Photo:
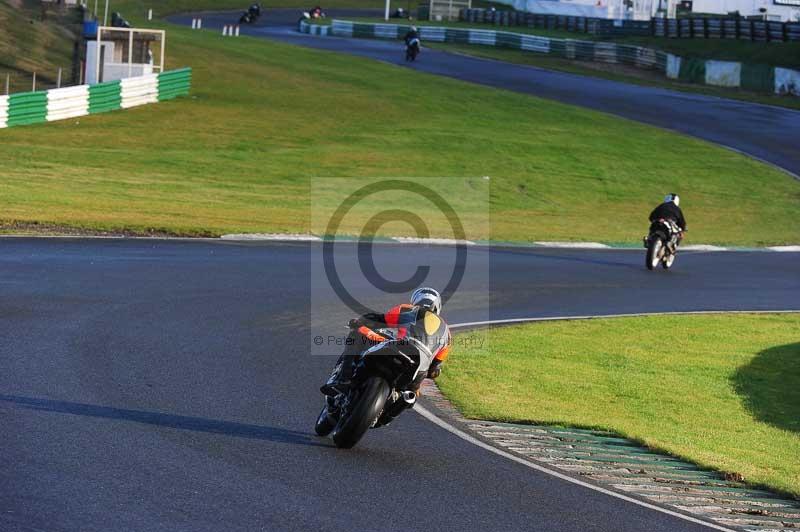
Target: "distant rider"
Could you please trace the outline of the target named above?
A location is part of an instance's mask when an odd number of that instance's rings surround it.
[[[686,222],[683,213],[679,206],[680,200],[678,194],[670,193],[665,196],[664,202],[655,208],[651,213],[648,220],[652,223],[660,219],[664,219],[674,222],[680,230],[678,234],[674,236],[674,245],[677,247],[683,237],[683,232],[686,231]]]
[[[418,288],[412,293],[409,304],[399,304],[383,314],[369,313],[350,321],[350,332],[346,341],[344,350],[337,362],[329,379],[320,389],[322,393],[330,397],[334,396],[349,385],[355,367],[355,363],[363,351],[384,338],[373,329],[386,328],[396,330],[395,338],[399,339],[412,337],[429,348],[434,358],[427,372],[420,375],[414,383],[414,391],[418,391],[425,377],[434,379],[439,376],[442,364],[448,356],[451,342],[451,337],[448,325],[439,315],[442,307],[442,300],[439,292],[432,288]]]
[[[409,30],[406,34],[404,38],[404,43],[405,41],[406,46],[410,46],[413,40],[419,41],[420,39],[418,30],[416,26],[411,26]]]

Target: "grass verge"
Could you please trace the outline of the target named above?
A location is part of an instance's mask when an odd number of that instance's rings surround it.
[[[52,7],[48,4],[32,0],[15,0],[7,2],[0,2],[0,94],[5,94],[7,74],[9,78],[9,86],[10,92],[30,91],[32,87],[32,73],[37,72],[37,89],[52,88],[56,86],[58,69],[62,68],[62,81],[65,85],[71,82],[72,59],[74,42],[78,38],[80,18],[76,10],[63,10]]]
[[[492,225],[476,236],[501,240],[594,240],[637,243],[646,227],[646,215],[666,191],[682,192],[694,242],[751,245],[792,243],[800,238],[800,184],[786,175],[747,158],[709,144],[644,125],[558,103],[418,73],[364,59],[300,48],[254,38],[225,39],[211,31],[197,31],[165,25],[169,29],[167,67],[190,65],[194,68],[193,96],[178,101],[61,122],[3,130],[0,145],[0,216],[9,230],[34,222],[50,226],[152,233],[211,235],[232,232],[304,232],[310,230],[310,180],[333,176],[458,176],[459,186],[448,190],[451,199],[489,175]],[[598,204],[615,216],[597,218]]]
[[[800,497],[800,370],[799,315],[714,315],[625,318],[569,322],[550,322],[486,330],[486,344],[453,352],[439,383],[444,393],[469,418],[516,422],[551,424],[611,430],[654,448],[716,470],[743,475],[746,482]]]

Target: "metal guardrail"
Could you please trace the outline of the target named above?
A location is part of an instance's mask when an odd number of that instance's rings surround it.
[[[191,86],[191,68],[177,70],[91,85],[84,85],[41,91],[11,94],[7,96],[0,96],[0,128],[39,123],[70,118],[122,109],[170,99],[188,94]]]

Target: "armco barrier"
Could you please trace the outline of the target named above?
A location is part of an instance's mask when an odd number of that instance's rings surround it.
[[[492,30],[423,26],[418,28],[422,42],[449,42],[492,46],[550,54],[565,58],[615,64],[621,64],[662,72],[669,78],[691,83],[728,87],[736,87],[754,91],[800,96],[800,71],[762,65],[752,65],[733,62],[684,58],[653,49],[607,42],[549,38],[535,35]],[[350,21],[333,20],[330,26],[322,26],[331,29],[324,35],[393,39],[401,38],[410,27],[406,25],[354,23]],[[298,27],[302,33],[315,33],[314,27],[320,26],[302,21]]]
[[[158,100],[162,101],[174,98],[179,96],[188,95],[191,85],[191,68],[185,68],[178,70],[166,72],[158,74]]]
[[[71,118],[85,115],[89,113],[89,87],[85,85],[80,86],[57,89],[47,91],[47,112],[46,121],[52,121]]]
[[[21,93],[8,96],[0,96],[0,128],[58,120],[123,109],[170,99],[188,94],[191,86],[191,68],[177,70],[91,85],[84,85],[37,92]]]
[[[45,121],[47,113],[47,96],[46,92],[29,92],[8,95],[8,111],[7,126],[26,125]]]
[[[89,86],[89,103],[88,110],[89,114],[93,114],[121,109],[121,101],[120,80],[115,81],[106,82]]]

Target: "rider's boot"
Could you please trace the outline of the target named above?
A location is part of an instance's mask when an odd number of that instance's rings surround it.
[[[353,370],[353,366],[356,356],[354,355],[343,353],[337,362],[329,378],[324,385],[321,386],[320,390],[324,395],[331,396],[336,396],[347,388],[351,383],[351,379]]]

